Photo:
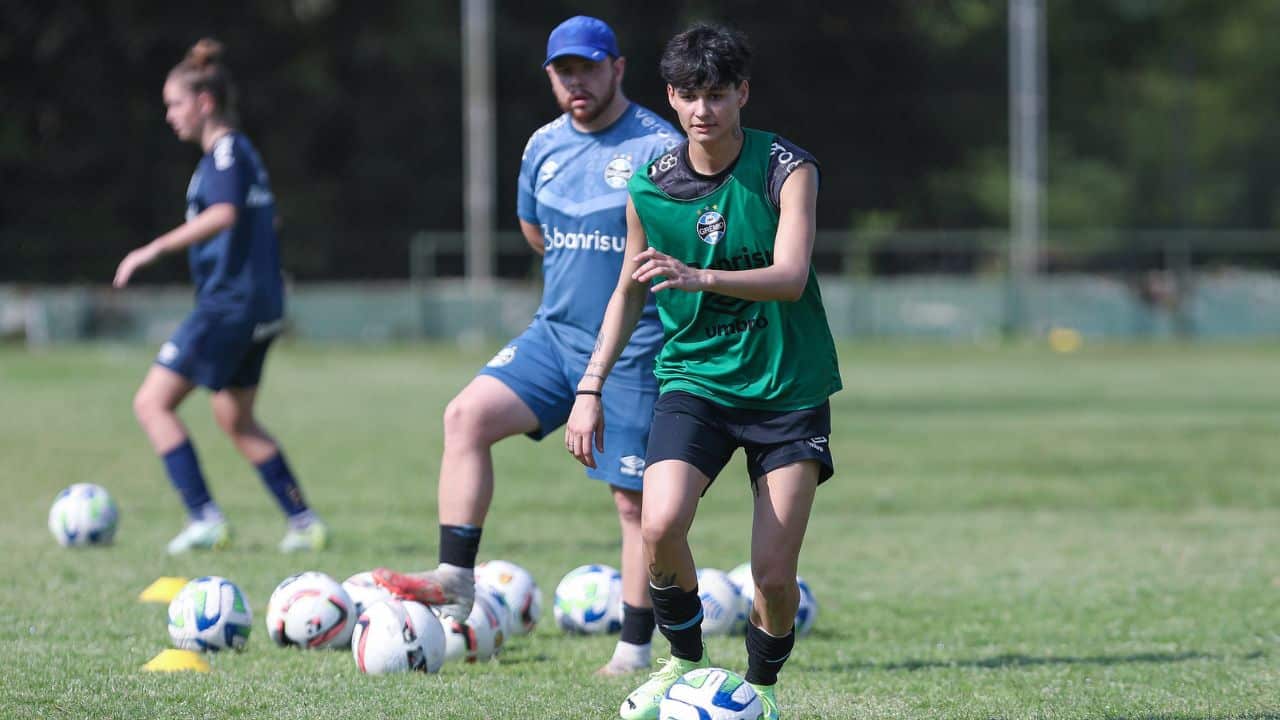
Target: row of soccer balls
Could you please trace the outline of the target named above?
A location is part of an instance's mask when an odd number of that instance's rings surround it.
[[[314,649],[351,647],[356,663],[362,672],[373,674],[410,670],[437,672],[446,660],[476,662],[496,655],[507,637],[528,633],[536,624],[541,600],[527,572],[512,563],[492,560],[477,567],[477,590],[473,609],[465,623],[439,616],[422,604],[396,599],[373,581],[370,572],[357,573],[340,584],[326,573],[309,571],[289,576],[276,587],[267,604],[266,623],[268,638],[277,645]],[[175,647],[196,651],[243,650],[251,633],[253,614],[245,595],[231,580],[211,575],[191,581],[172,599],[168,611],[168,629]],[[519,593],[531,602],[516,600]]]
[[[620,631],[622,620],[622,589],[620,572],[610,566],[597,564],[579,567],[568,573],[561,581],[556,590],[554,610],[558,626],[567,632],[584,633],[611,633]],[[727,573],[718,569],[704,568],[697,570],[698,589],[703,611],[702,628],[704,635],[721,635],[745,632],[754,599],[754,586],[749,563],[743,563]],[[796,636],[803,636],[812,630],[818,614],[818,604],[809,584],[797,576],[800,593],[800,600],[795,621]]]
[[[619,631],[622,621],[621,577],[617,570],[605,565],[586,565],[567,573],[556,589],[554,611],[558,626],[570,633],[609,633]],[[58,542],[65,546],[108,544],[114,538],[118,517],[115,503],[104,488],[90,483],[77,483],[60,492],[50,510],[49,527]],[[754,596],[749,563],[743,563],[728,573],[709,568],[698,570],[699,591],[703,606],[703,633],[710,635],[744,632]],[[541,611],[541,594],[531,576],[520,567],[507,563],[513,569],[509,579],[500,582],[496,577],[486,578],[485,571],[478,569],[478,581],[496,586],[512,606],[510,612],[521,615],[513,624],[526,632],[531,629]],[[797,635],[806,634],[812,627],[817,615],[818,606],[808,585],[798,577],[801,597],[795,623]],[[358,574],[343,584],[359,609],[361,598],[371,583]]]
[[[493,560],[477,565],[475,605],[465,622],[437,616],[419,603],[398,601],[373,581],[370,572],[357,573],[340,584],[323,572],[309,571],[289,576],[278,585],[269,599],[266,618],[268,636],[275,644],[308,648],[352,647],[358,665],[366,672],[385,672],[397,669],[425,669],[434,672],[444,660],[482,661],[498,653],[507,638],[531,632],[541,616],[542,593],[527,570],[509,561]],[[243,592],[228,579],[214,576],[192,580],[170,601],[168,629],[176,647],[197,650],[243,649],[251,632],[252,612]],[[616,632],[621,626],[621,578],[616,569],[603,565],[586,565],[569,572],[557,586],[554,609],[557,625],[566,631],[580,633]],[[740,567],[730,574],[707,568],[698,572],[703,605],[703,628],[708,634],[727,633],[746,623],[750,594],[749,567]],[[801,581],[802,601],[796,624],[797,635],[811,630],[818,608],[807,585]],[[744,573],[747,592],[742,591],[732,577]]]

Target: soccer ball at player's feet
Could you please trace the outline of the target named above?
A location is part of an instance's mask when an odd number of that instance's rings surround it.
[[[657,718],[661,720],[756,720],[767,717],[762,700],[754,688],[741,677],[731,671],[720,668],[709,667],[689,671],[679,678],[667,691],[660,702]]]

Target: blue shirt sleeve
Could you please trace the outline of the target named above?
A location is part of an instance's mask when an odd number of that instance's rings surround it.
[[[522,158],[518,180],[517,201],[517,214],[520,219],[533,224],[539,224],[536,212],[536,198],[534,192],[534,180],[537,170],[533,153],[534,139],[532,136],[526,145]]]
[[[239,210],[244,209],[247,191],[247,185],[245,171],[248,167],[246,159],[238,156],[234,135],[227,135],[217,141],[211,153],[212,159],[202,180],[204,198],[207,203],[206,207],[221,203],[231,203]]]

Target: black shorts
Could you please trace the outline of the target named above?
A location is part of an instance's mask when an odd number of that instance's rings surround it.
[[[713,482],[739,446],[745,450],[751,484],[768,472],[800,461],[813,460],[819,462],[819,485],[834,474],[833,460],[828,447],[830,428],[830,402],[815,407],[796,411],[776,412],[738,409],[720,405],[682,391],[663,393],[656,402],[646,453],[646,468],[664,460],[679,460],[692,464]]]

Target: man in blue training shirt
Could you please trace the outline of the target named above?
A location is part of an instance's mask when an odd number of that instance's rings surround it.
[[[397,594],[431,604],[447,603],[445,614],[465,619],[473,602],[475,562],[481,531],[495,485],[490,447],[503,438],[522,433],[538,441],[565,423],[622,265],[626,241],[627,183],[636,170],[677,145],[681,138],[677,131],[654,113],[629,101],[620,90],[626,61],[620,56],[613,31],[602,20],[578,15],[560,24],[549,36],[545,68],[562,115],[533,133],[524,150],[519,178],[517,211],[522,232],[534,251],[543,256],[544,297],[529,327],[497,354],[446,408],[444,448],[438,486],[440,534],[439,567],[427,573],[398,573],[379,568],[374,579]],[[654,623],[640,536],[641,487],[649,425],[657,390],[652,367],[663,333],[651,298],[636,330],[603,390],[606,425],[604,448],[586,475],[609,484],[622,528],[623,619],[621,640],[600,674],[621,674],[648,668]]]

